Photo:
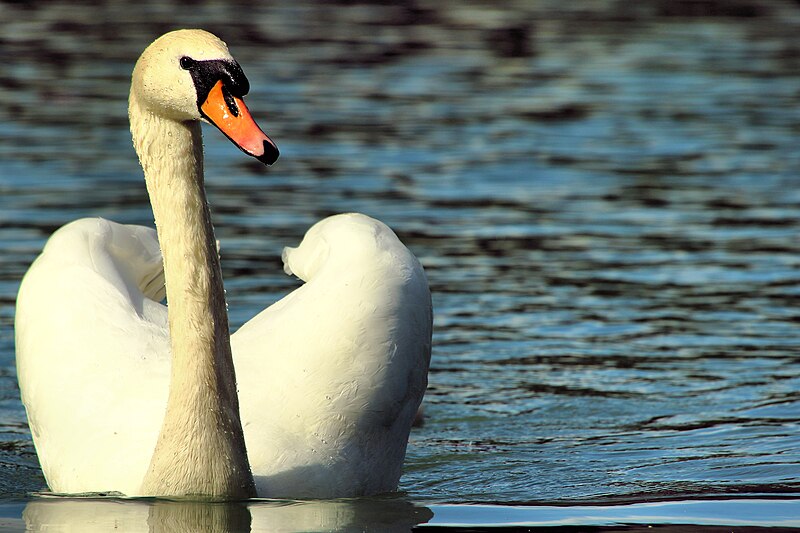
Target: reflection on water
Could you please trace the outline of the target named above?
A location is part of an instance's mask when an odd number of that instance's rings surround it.
[[[126,127],[127,80],[136,56],[153,37],[176,26],[203,26],[225,37],[251,80],[250,109],[281,147],[282,159],[268,171],[244,158],[213,130],[206,131],[207,183],[222,254],[233,328],[295,286],[278,265],[281,246],[296,242],[312,222],[334,212],[361,211],[388,222],[422,260],[432,284],[436,321],[426,425],[413,432],[401,489],[422,502],[638,501],[651,498],[800,492],[800,239],[800,77],[800,6],[795,2],[648,1],[434,2],[371,3],[298,1],[165,3],[144,0],[129,8],[115,2],[88,5],[65,2],[1,3],[0,45],[4,58],[0,88],[0,495],[39,490],[43,486],[16,389],[13,359],[13,304],[19,280],[49,233],[68,220],[98,214],[127,224],[153,221]]]
[[[230,532],[347,531],[373,531],[378,532],[407,531],[418,524],[428,521],[433,516],[430,510],[398,498],[299,502],[209,503],[155,500],[126,500],[79,498],[39,498],[26,505],[22,516],[27,530],[89,533],[109,531],[163,533],[194,532],[222,533]]]
[[[488,505],[433,505],[429,508],[412,504],[401,499],[372,499],[306,502],[255,501],[247,503],[210,503],[143,500],[120,500],[81,498],[42,498],[28,502],[19,521],[6,523],[8,530],[47,531],[60,533],[106,531],[162,533],[202,531],[212,533],[237,532],[350,531],[400,532],[410,530],[416,526],[447,528],[474,531],[502,531],[501,527],[547,527],[549,531],[575,531],[575,525],[580,524],[594,531],[605,531],[602,526],[613,527],[613,531],[637,531],[668,524],[692,524],[686,531],[711,532],[730,531],[730,527],[760,526],[776,532],[781,528],[800,528],[800,504],[797,500],[761,499],[674,501],[618,505],[529,506],[523,507]],[[0,517],[0,531],[5,531],[3,521]],[[0,516],[9,514],[0,507]]]

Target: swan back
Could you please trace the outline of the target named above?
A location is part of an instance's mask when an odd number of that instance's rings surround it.
[[[285,250],[286,270],[302,275],[306,283],[244,325],[231,339],[240,393],[240,405],[248,454],[259,495],[269,497],[345,497],[395,490],[400,475],[411,422],[424,393],[431,346],[431,299],[423,268],[388,227],[364,215],[350,214],[327,218],[310,229],[299,246]],[[18,376],[36,447],[49,485],[53,491],[75,493],[110,489],[136,495],[154,449],[166,403],[170,369],[170,351],[166,308],[158,302],[163,296],[163,272],[154,230],[122,225],[100,219],[82,219],[57,230],[24,279],[18,297],[16,323]]]

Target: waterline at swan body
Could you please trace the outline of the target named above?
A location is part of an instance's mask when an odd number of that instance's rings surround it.
[[[386,225],[360,214],[332,216],[314,225],[297,248],[284,251],[285,269],[306,283],[229,335],[219,259],[203,186],[201,119],[215,124],[243,151],[270,165],[277,157],[277,147],[253,122],[242,99],[248,88],[246,78],[221,41],[201,30],[184,30],[165,35],[145,50],[134,71],[130,103],[131,129],[154,211],[157,231],[98,219],[81,219],[57,230],[25,276],[18,295],[16,322],[17,365],[21,392],[39,458],[50,489],[60,493],[111,492],[155,496],[327,498],[367,495],[396,489],[411,424],[426,386],[431,334],[431,298],[421,265]]]

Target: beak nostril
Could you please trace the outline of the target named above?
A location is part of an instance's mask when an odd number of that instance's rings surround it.
[[[239,117],[239,110],[234,98],[231,93],[223,83],[222,88],[222,94],[226,105],[231,114],[235,117]]]

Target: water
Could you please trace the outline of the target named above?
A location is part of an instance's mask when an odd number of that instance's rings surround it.
[[[204,27],[225,38],[251,81],[249,108],[282,150],[280,161],[270,170],[244,157],[214,130],[206,130],[207,184],[222,249],[232,328],[297,285],[280,269],[280,249],[296,243],[311,223],[335,212],[362,211],[389,223],[425,265],[434,295],[435,335],[425,426],[413,431],[399,497],[386,501],[250,504],[253,530],[261,515],[293,529],[406,528],[419,521],[437,525],[691,524],[800,526],[800,239],[800,31],[800,6],[790,2],[610,1],[337,3],[297,0],[258,3],[201,1],[169,5],[146,0],[135,3],[0,2],[0,229],[0,527],[13,530],[43,507],[65,525],[90,507],[92,515],[137,521],[158,513],[205,518],[208,523],[239,524],[243,507],[184,510],[153,502],[58,500],[29,495],[45,488],[16,389],[13,338],[14,299],[20,279],[52,230],[79,216],[102,216],[126,223],[151,224],[152,217],[127,129],[126,102],[130,71],[139,52],[158,34],[177,27]]]

